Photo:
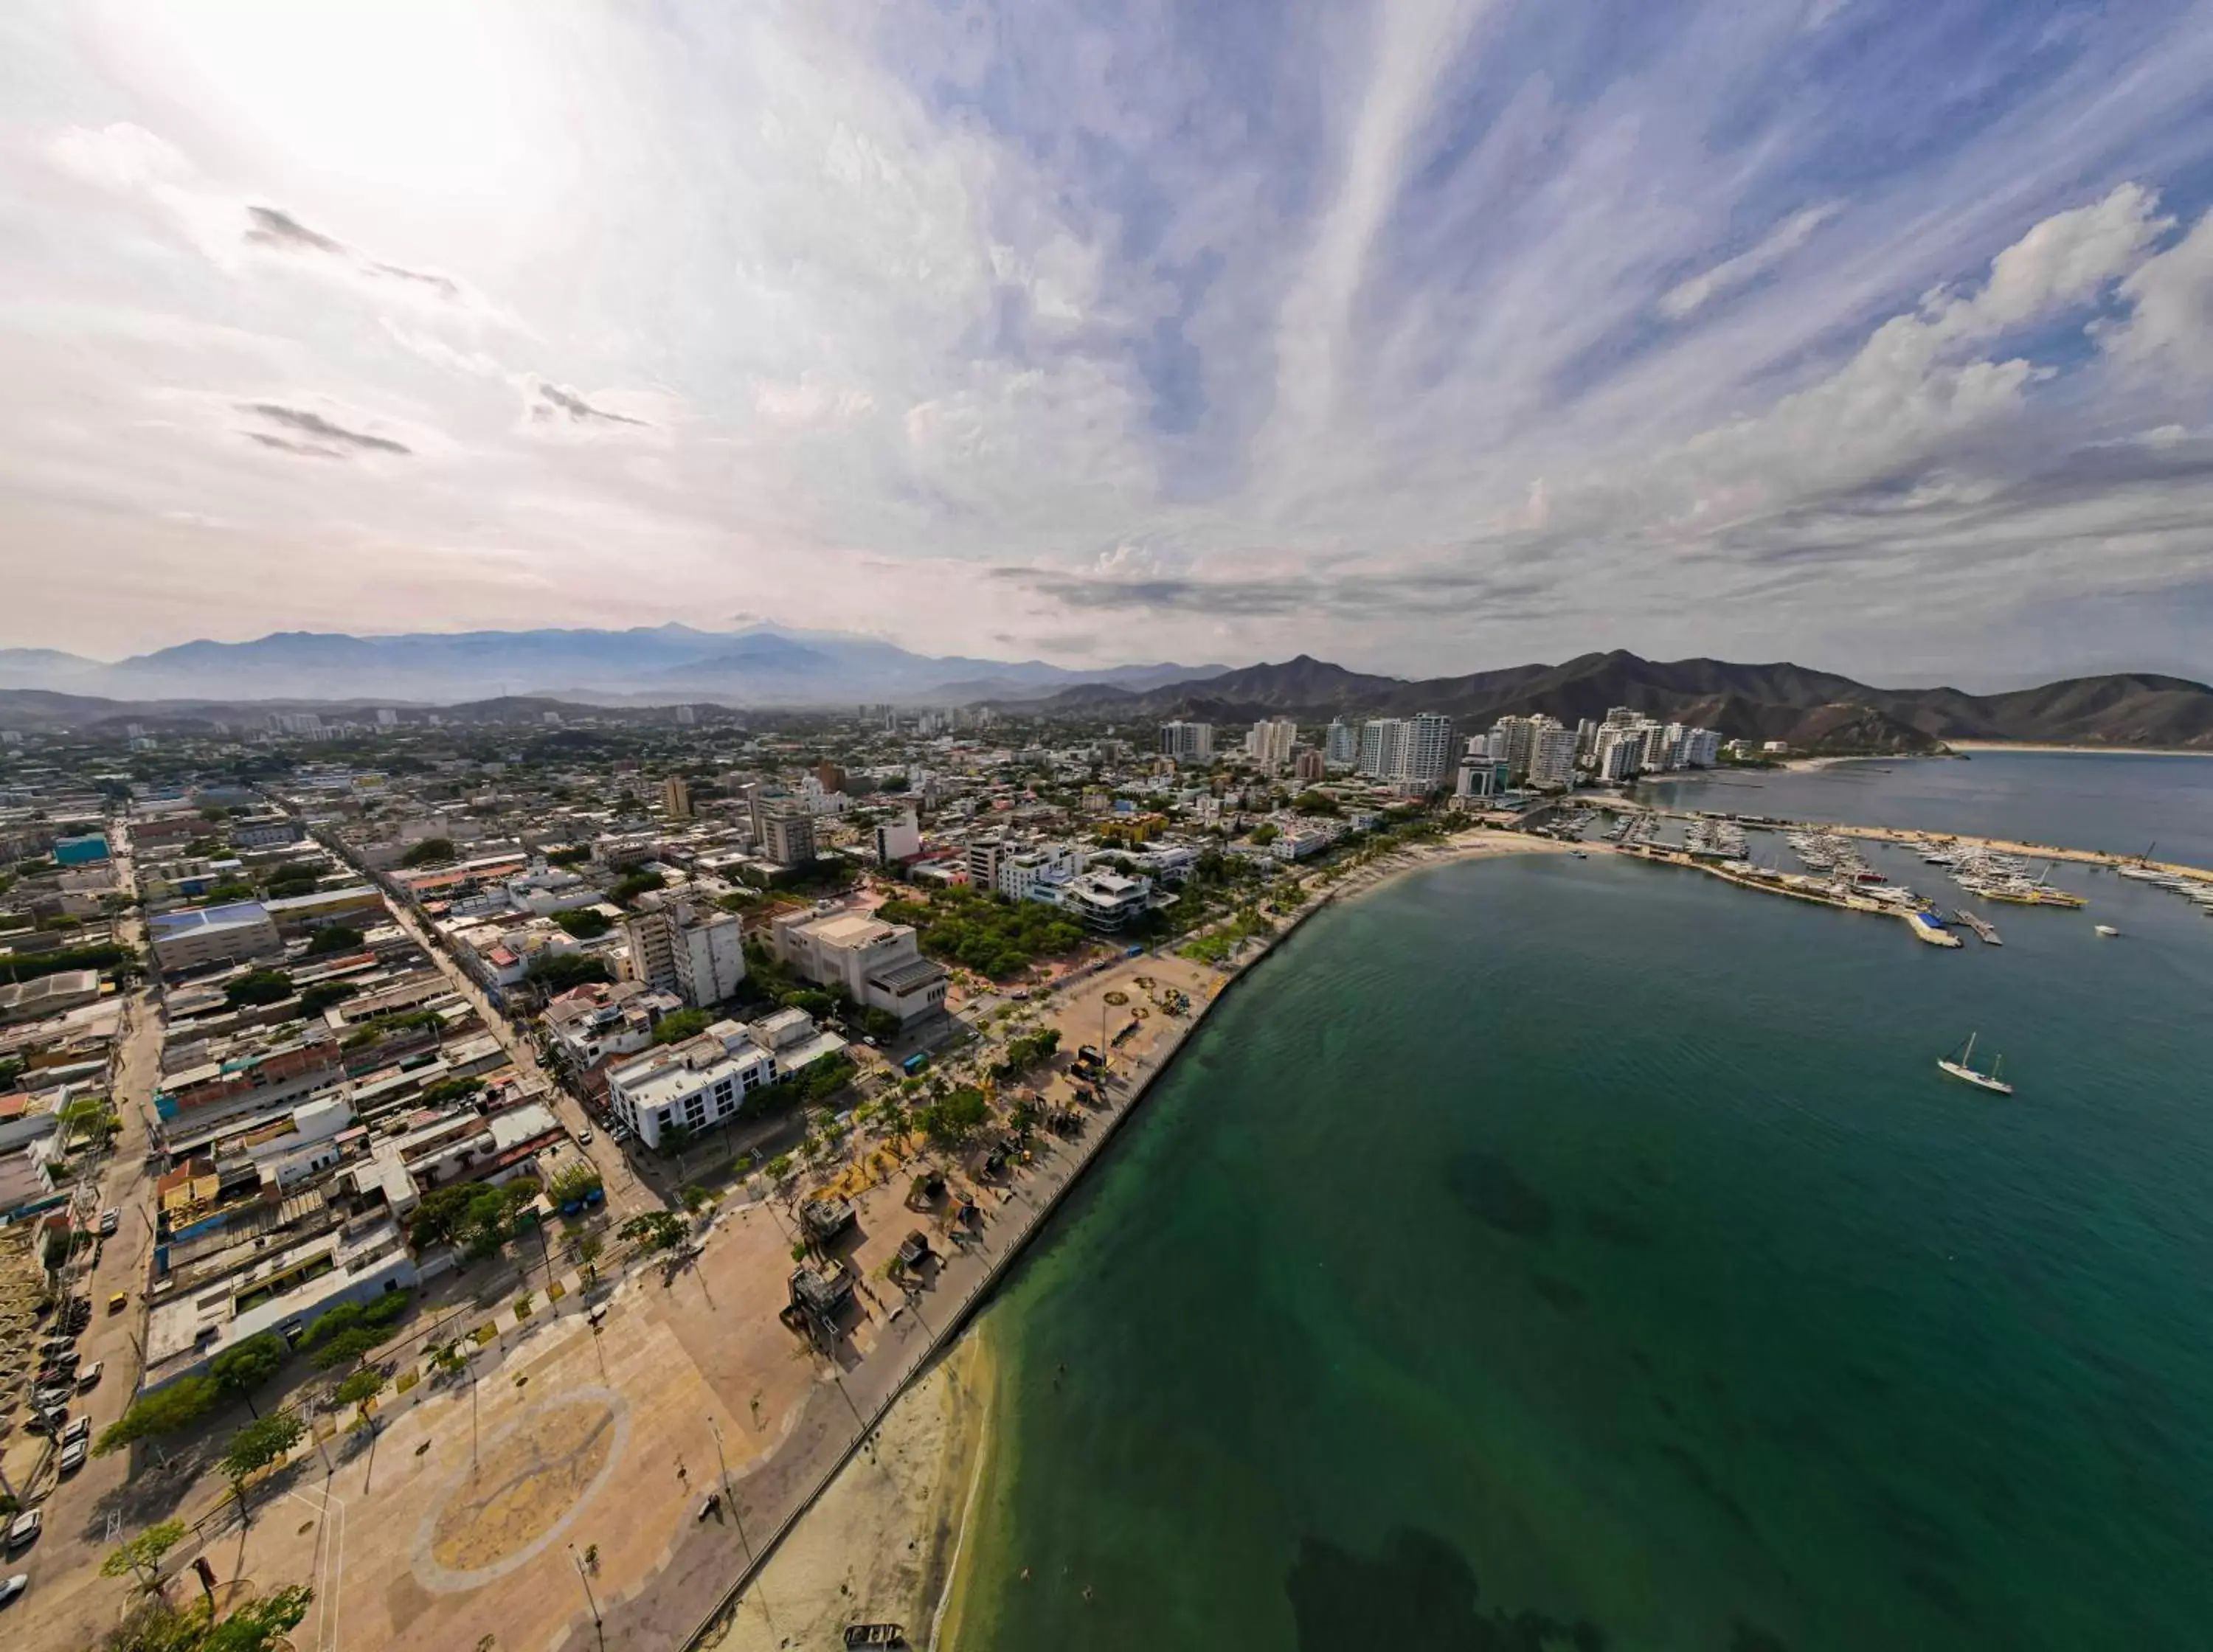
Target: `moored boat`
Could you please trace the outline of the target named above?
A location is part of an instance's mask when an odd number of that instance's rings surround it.
[[[1972,1058],[1978,1034],[1971,1033],[1963,1048],[1953,1057],[1941,1058],[1936,1064],[1942,1072],[1979,1088],[1997,1094],[2011,1095],[2015,1088],[2001,1077],[2002,1058],[1994,1060],[1992,1069],[1986,1073],[1972,1067]]]

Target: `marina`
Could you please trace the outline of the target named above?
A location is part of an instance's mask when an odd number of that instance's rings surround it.
[[[1965,906],[1953,908],[1948,921],[1935,899],[1917,892],[1874,864],[1869,856],[1881,848],[1912,853],[1932,878],[1941,876],[1968,896],[2009,905],[2079,911],[2089,905],[2089,897],[2050,881],[2060,864],[2108,869],[2130,883],[2176,893],[2213,917],[2213,869],[2150,860],[2150,850],[2137,856],[1996,838],[1846,824],[1815,824],[1763,816],[1698,811],[1672,811],[1602,802],[1594,807],[1620,817],[1588,839],[1630,858],[1690,867],[1741,887],[1838,909],[1899,918],[1924,944],[1951,950],[1965,945],[1956,924],[1990,947],[2003,946],[1999,930],[1986,917]],[[1801,869],[1765,863],[1752,851],[1753,833],[1782,839],[1782,848]],[[2101,924],[2093,927],[2101,938],[2119,936],[2118,927]]]

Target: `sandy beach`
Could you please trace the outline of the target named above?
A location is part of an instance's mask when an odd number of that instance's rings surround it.
[[[2088,754],[2213,758],[2213,750],[2200,748],[2155,747],[2088,744],[2033,743],[1960,740],[1952,740],[1946,742],[1954,752],[1972,753],[1983,752],[2058,754]]]

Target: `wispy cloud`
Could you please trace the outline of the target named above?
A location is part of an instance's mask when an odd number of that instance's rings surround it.
[[[1230,658],[1310,650],[1391,670],[1451,670],[1619,643],[1652,651],[1792,653],[1869,674],[2006,674],[2029,649],[2051,670],[2166,636],[2161,595],[2213,582],[2213,483],[2204,463],[2213,355],[2213,17],[2183,0],[2053,15],[1996,0],[1935,8],[1904,0],[1605,0],[1573,10],[1535,0],[1143,1],[967,0],[949,8],[714,7],[543,15],[524,7],[283,10],[273,42],[192,10],[114,0],[67,32],[0,20],[0,54],[57,109],[106,111],[82,127],[21,113],[0,137],[0,499],[19,531],[117,569],[113,600],[34,570],[17,624],[89,648],[119,619],[137,641],[312,620],[402,625],[431,605],[459,624],[662,620],[705,606],[984,649]],[[186,514],[219,515],[237,571],[221,597],[174,576]],[[363,64],[420,65],[406,108],[363,94]],[[299,568],[302,533],[344,553]]]

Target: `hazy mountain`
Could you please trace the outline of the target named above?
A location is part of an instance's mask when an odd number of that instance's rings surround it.
[[[763,626],[722,633],[675,625],[621,631],[551,630],[357,637],[338,633],[280,632],[241,643],[196,641],[107,663],[46,649],[0,650],[0,685],[130,699],[384,698],[395,703],[432,704],[515,695],[611,697],[625,700],[698,698],[754,704],[817,704],[868,700],[951,704],[990,694],[1039,692],[1082,680],[1149,688],[1164,681],[1199,680],[1224,668],[1158,663],[1080,674],[1042,662],[925,656],[873,638]]]
[[[1278,714],[1322,722],[1335,716],[1443,713],[1472,731],[1503,716],[1547,713],[1570,725],[1621,704],[1655,716],[1716,728],[1730,737],[1784,741],[1808,751],[1923,752],[1948,740],[1980,739],[2213,749],[2213,687],[2179,679],[2137,674],[2082,679],[1990,696],[1974,696],[1950,687],[1884,689],[1786,662],[1741,664],[1702,658],[1662,662],[1618,650],[1581,656],[1558,665],[1532,664],[1463,676],[1415,681],[1356,674],[1306,656],[1143,691],[1088,685],[1059,692],[1027,707],[1047,715],[1149,718],[1189,716],[1232,722]]]

